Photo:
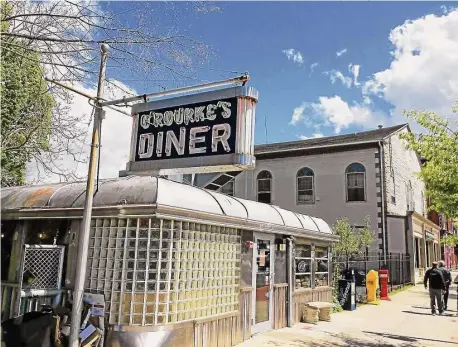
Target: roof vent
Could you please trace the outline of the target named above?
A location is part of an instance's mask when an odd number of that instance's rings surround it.
[[[379,126],[378,124],[378,129],[384,128],[382,127],[384,126],[380,124]]]

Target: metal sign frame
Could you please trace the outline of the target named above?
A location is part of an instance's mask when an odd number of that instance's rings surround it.
[[[127,174],[144,175],[164,175],[209,172],[234,171],[254,169],[255,164],[254,149],[254,133],[255,111],[258,98],[258,93],[253,87],[237,86],[196,94],[188,95],[142,103],[133,105],[132,109],[133,123],[130,152],[130,161],[126,164]],[[161,153],[164,159],[138,160],[139,138],[142,125],[142,116],[150,114],[156,110],[191,107],[213,102],[218,103],[228,99],[232,100],[236,99],[236,105],[231,108],[237,112],[229,114],[236,118],[224,123],[235,135],[234,147],[226,154],[216,153],[208,154],[208,150],[196,155],[188,155],[173,156],[169,153]],[[188,136],[187,132],[194,127],[198,127],[205,123],[198,121],[195,123],[181,124],[180,130]],[[159,132],[163,132],[163,142],[165,142],[165,132],[170,131],[171,127],[165,125],[153,130],[157,133],[152,133],[155,140]],[[206,119],[208,125],[216,125],[221,124],[221,119],[212,119],[209,123]],[[208,136],[213,136],[215,132],[208,131]],[[175,132],[175,136],[182,136]]]

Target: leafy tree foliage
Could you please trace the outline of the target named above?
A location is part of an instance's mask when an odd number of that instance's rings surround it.
[[[346,265],[347,269],[351,256],[367,252],[367,248],[373,243],[374,239],[373,233],[371,227],[371,223],[370,216],[365,216],[365,224],[364,228],[358,229],[351,225],[350,224],[348,218],[338,219],[332,228],[335,234],[339,236],[340,240],[333,245],[333,255],[345,257]]]
[[[2,171],[1,186],[21,185],[25,183],[25,176],[26,164],[35,156],[48,149],[51,121],[51,110],[54,104],[52,96],[48,92],[46,84],[42,77],[43,72],[39,62],[39,55],[31,52],[19,41],[13,38],[2,39],[0,71],[1,77],[0,91],[2,100],[1,111],[1,167]],[[8,12],[7,4],[2,2],[1,16]],[[2,21],[2,31],[8,30],[8,23]],[[20,52],[18,56],[9,48],[14,48],[14,52]]]
[[[442,244],[449,247],[456,247],[454,246],[458,245],[458,235],[452,234],[453,235],[448,235],[441,239],[441,244]]]
[[[332,228],[334,233],[340,237],[340,240],[333,245],[333,254],[338,257],[344,257],[346,269],[349,269],[349,259],[354,255],[367,253],[367,250],[373,242],[374,238],[371,226],[371,221],[370,216],[366,216],[364,222],[365,223],[364,228],[356,228],[350,224],[348,218],[338,219]],[[341,311],[342,309],[338,300],[339,292],[339,287],[338,282],[341,277],[341,270],[339,262],[335,262],[333,265],[333,274],[332,278],[333,286],[333,295],[334,311],[337,312]]]
[[[411,133],[403,134],[402,138],[406,140],[407,147],[415,151],[426,160],[419,175],[424,182],[426,187],[426,196],[430,198],[430,209],[443,214],[450,218],[458,217],[458,133],[453,129],[457,129],[458,121],[442,117],[433,112],[425,111],[412,110],[404,112],[408,118],[413,120],[426,129],[426,133],[415,134]],[[456,101],[452,108],[452,113],[457,113],[458,105]]]

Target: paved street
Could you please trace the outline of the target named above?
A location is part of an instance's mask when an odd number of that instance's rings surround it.
[[[378,347],[399,346],[405,347],[432,346],[438,347],[458,345],[458,320],[456,308],[457,304],[456,285],[451,286],[449,305],[449,310],[442,316],[431,316],[429,306],[429,295],[422,285],[418,285],[403,292],[393,295],[390,302],[383,301],[379,306],[365,305],[352,312],[344,312],[333,314],[332,322],[321,322],[317,325],[299,323],[292,328],[288,328],[257,335],[252,339],[239,345],[239,347],[264,346],[304,347],[345,346]]]

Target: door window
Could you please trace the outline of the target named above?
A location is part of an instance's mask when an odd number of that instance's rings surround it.
[[[255,315],[255,323],[265,322],[269,320],[269,308],[270,304],[269,301],[270,280],[271,282],[270,273],[270,240],[257,240],[257,254],[256,263],[257,267],[256,274],[256,292]]]

